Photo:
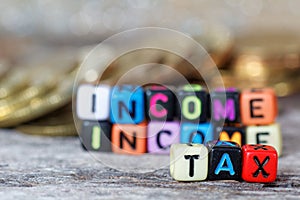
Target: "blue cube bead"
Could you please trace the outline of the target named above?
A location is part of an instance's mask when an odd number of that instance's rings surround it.
[[[180,142],[183,143],[196,143],[203,144],[208,141],[213,140],[213,129],[211,124],[209,123],[196,124],[192,123],[182,123],[181,125],[180,138]]]
[[[145,112],[144,111],[144,92],[142,87],[140,86],[128,85],[124,85],[120,86],[114,86],[111,93],[111,104],[110,119],[112,123],[125,124],[136,124],[141,123],[144,119]]]

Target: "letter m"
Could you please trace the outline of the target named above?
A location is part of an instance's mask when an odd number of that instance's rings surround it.
[[[234,120],[236,116],[235,115],[235,107],[234,100],[232,99],[227,99],[226,101],[225,108],[223,105],[220,99],[214,99],[213,104],[213,109],[214,107],[213,113],[214,119],[218,121],[221,119],[225,119]]]
[[[230,138],[229,134],[225,131],[222,131],[220,134],[219,139],[222,141],[229,141],[234,142],[240,145],[241,147],[242,143],[242,135],[239,131],[235,131],[231,136]]]

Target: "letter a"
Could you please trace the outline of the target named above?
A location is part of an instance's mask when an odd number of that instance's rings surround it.
[[[216,169],[215,168],[215,173],[217,176],[220,172],[221,171],[229,171],[230,175],[234,175],[235,173],[234,168],[233,170],[233,165],[231,161],[230,157],[228,153],[224,153],[222,156],[222,157]],[[226,161],[226,165],[225,163]]]

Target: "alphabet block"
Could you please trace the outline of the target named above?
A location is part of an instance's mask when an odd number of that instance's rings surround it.
[[[280,129],[280,127],[278,123],[262,126],[248,126],[246,129],[246,143],[249,144],[261,144],[270,145],[274,147],[276,149],[278,156],[281,156],[282,152],[282,135]]]
[[[148,118],[152,121],[171,121],[174,119],[176,112],[175,94],[169,89],[165,87],[161,86],[153,86],[151,87],[146,89],[146,97],[147,101],[146,105],[146,111],[148,114]]]
[[[138,86],[128,85],[123,85],[121,86],[114,86],[112,90],[111,97],[111,114],[110,118],[112,123],[123,124],[136,124],[141,123],[144,119],[144,93],[142,87]]]
[[[244,145],[242,148],[243,157],[242,174],[242,179],[247,182],[260,182],[265,183],[270,182],[274,182],[276,178],[277,172],[278,158],[276,150],[271,146],[265,145]]]
[[[114,124],[112,127],[112,133],[111,137],[112,145],[112,151],[116,153],[125,154],[131,154],[136,155],[146,153],[147,137],[147,127],[145,123],[140,123],[142,124]]]
[[[170,151],[170,173],[173,178],[178,181],[199,181],[207,179],[208,165],[208,150],[204,145],[200,144],[172,144]]]
[[[225,141],[229,141],[234,142],[241,146],[245,144],[246,140],[246,134],[245,127],[239,126],[225,126],[223,127],[216,127],[215,130],[216,135],[217,133],[217,138],[219,138],[219,140]]]
[[[179,89],[178,95],[180,108],[178,109],[179,111],[179,116],[182,121],[187,122],[199,123],[208,121],[207,120],[208,114],[208,97],[207,93],[200,85],[196,84],[192,84],[190,85],[186,85]]]
[[[147,141],[148,151],[149,153],[164,154],[169,154],[170,146],[175,143],[179,143],[179,133],[180,127],[178,122],[153,122],[153,121],[148,124],[148,136]]]
[[[180,142],[183,143],[195,143],[202,144],[206,143],[206,142],[214,139],[213,136],[213,129],[211,124],[209,123],[198,124],[190,123],[183,123],[181,124],[180,133]]]
[[[275,119],[277,115],[277,101],[275,93],[273,89],[267,88],[265,89],[260,89],[244,90],[241,95],[240,107],[242,123],[245,125],[265,125],[269,124],[274,123]]]
[[[81,142],[84,149],[90,151],[101,151],[110,152],[111,150],[111,124],[108,122],[87,121],[83,121],[82,128],[80,135]]]
[[[110,105],[110,90],[111,90],[110,86],[106,85],[100,85],[96,86],[92,85],[84,84],[79,86],[77,94],[77,100],[76,105],[77,111],[77,115],[80,119],[84,120],[101,121],[109,119]]]
[[[212,103],[211,118],[214,123],[219,123],[223,122],[228,123],[235,123],[240,122],[240,102],[239,98],[241,93],[237,90],[233,88],[230,88],[225,91],[216,90],[210,94]]]
[[[241,175],[241,171],[242,153],[241,149],[239,145],[233,142],[219,141],[212,148],[209,154],[209,166],[208,179],[211,180],[240,180]]]

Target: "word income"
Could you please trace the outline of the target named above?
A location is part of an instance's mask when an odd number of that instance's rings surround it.
[[[169,148],[172,143],[186,143],[190,142],[197,143],[203,143],[213,139],[220,134],[220,139],[225,140],[231,140],[243,145],[247,143],[261,143],[270,144],[275,147],[280,155],[281,149],[281,136],[279,124],[274,123],[277,115],[277,103],[275,94],[272,89],[249,90],[245,90],[241,92],[231,89],[224,91],[217,90],[209,94],[199,85],[188,85],[178,88],[175,95],[169,88],[158,86],[148,87],[144,89],[140,86],[126,85],[112,87],[105,85],[81,85],[78,90],[77,97],[77,115],[83,122],[81,137],[84,144],[89,150],[113,151],[122,153],[122,150],[127,150],[124,152],[137,154],[146,152],[159,153],[169,153]],[[207,123],[210,117],[213,124]],[[225,120],[225,126],[219,124]],[[177,121],[181,119],[181,124]],[[101,141],[101,134],[103,138]]]

